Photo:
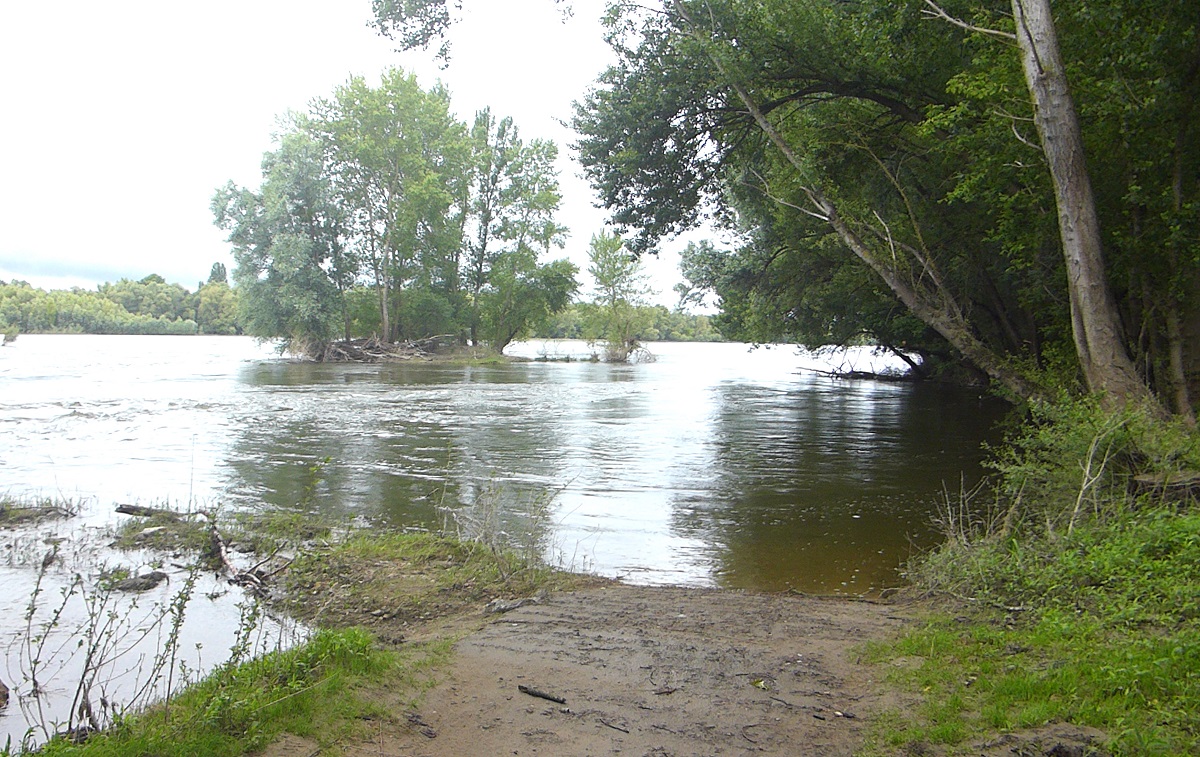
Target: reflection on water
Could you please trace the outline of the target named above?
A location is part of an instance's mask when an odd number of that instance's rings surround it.
[[[898,582],[896,567],[913,549],[930,543],[929,515],[943,487],[978,477],[979,444],[1004,407],[970,391],[838,380],[802,370],[823,362],[790,348],[750,351],[743,345],[653,344],[658,361],[624,366],[575,361],[463,367],[417,361],[384,365],[317,365],[278,359],[246,338],[46,337],[24,336],[0,352],[4,403],[0,415],[0,491],[91,495],[99,501],[215,501],[242,508],[316,509],[337,516],[360,516],[397,527],[442,528],[449,512],[469,509],[476,520],[495,515],[509,538],[567,565],[635,580],[860,593]],[[526,357],[587,351],[580,345],[516,345]],[[844,357],[860,369],[872,358],[862,351]]]

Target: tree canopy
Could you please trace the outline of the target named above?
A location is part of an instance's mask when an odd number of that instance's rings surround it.
[[[788,337],[817,342],[864,335],[899,351],[921,353],[926,368],[965,363],[1022,397],[1038,396],[1047,385],[1077,375],[1089,389],[1107,391],[1080,336],[1081,320],[1102,313],[1091,289],[1109,289],[1115,309],[1108,341],[1131,354],[1130,368],[1179,412],[1191,413],[1188,386],[1196,384],[1198,312],[1194,297],[1200,247],[1196,236],[1199,144],[1194,93],[1198,85],[1197,8],[1181,0],[1162,7],[1127,1],[1055,3],[1065,73],[1076,95],[1070,114],[1077,115],[1094,188],[1104,267],[1082,278],[1074,264],[1081,259],[1057,221],[1067,201],[1057,194],[1054,162],[1061,139],[1044,136],[1044,116],[1054,110],[1024,75],[1009,3],[837,2],[830,0],[709,0],[652,4],[611,3],[607,23],[618,60],[577,105],[574,123],[586,172],[633,250],[643,251],[708,217],[739,233],[741,241],[734,250],[692,249],[684,260],[695,286],[718,293],[726,334],[744,338]],[[1043,0],[1015,3],[1026,14]]]
[[[242,294],[243,320],[250,334],[283,338],[297,352],[320,356],[330,340],[373,334],[390,342],[445,335],[499,349],[566,305],[576,288],[576,268],[566,261],[541,262],[562,240],[566,230],[554,220],[561,198],[553,165],[557,146],[544,140],[523,141],[511,119],[497,119],[487,110],[478,113],[471,128],[451,115],[448,92],[440,86],[424,91],[412,75],[391,69],[375,88],[358,76],[312,104],[308,114],[294,115],[277,148],[263,159],[263,184],[257,192],[228,185],[218,191],[212,203],[217,224],[228,232],[237,264],[233,275]]]

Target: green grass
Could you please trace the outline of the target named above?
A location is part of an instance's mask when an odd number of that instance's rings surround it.
[[[8,495],[0,495],[0,528],[17,527],[41,522],[45,520],[74,517],[80,511],[80,504],[66,500],[43,497],[19,497]]]
[[[247,754],[268,745],[285,732],[311,739],[326,747],[341,739],[364,735],[367,719],[395,717],[380,701],[379,690],[420,692],[423,672],[448,654],[448,644],[430,645],[409,650],[403,655],[378,648],[370,634],[358,628],[340,631],[321,631],[302,646],[218,670],[164,705],[126,719],[108,731],[92,736],[80,746],[59,740],[46,745],[40,754],[98,757],[150,754],[166,757],[190,755],[230,756]]]
[[[386,620],[418,621],[465,611],[497,597],[509,598],[528,597],[545,590],[568,590],[596,580],[548,568],[533,556],[427,533],[353,535],[347,540],[326,550],[304,553],[283,575],[286,609],[297,616],[320,623],[338,625],[368,623],[381,616]]]
[[[878,739],[893,746],[927,743],[959,745],[975,737],[1060,722],[1096,727],[1108,733],[1114,754],[1200,754],[1200,514],[1161,507],[1125,514],[1078,528],[1072,534],[1019,541],[999,539],[967,549],[940,551],[925,569],[936,572],[945,587],[949,576],[958,576],[956,588],[978,601],[933,618],[894,643],[870,648],[869,657],[883,664],[908,661],[903,667],[890,665],[889,680],[922,695],[924,702],[917,722],[890,722]]]

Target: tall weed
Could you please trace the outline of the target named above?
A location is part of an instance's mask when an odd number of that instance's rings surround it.
[[[938,743],[948,722],[959,728],[950,742],[1057,721],[1097,727],[1108,733],[1113,754],[1200,754],[1200,512],[1193,495],[1181,490],[1169,501],[1161,489],[1144,483],[1200,471],[1200,436],[1181,422],[1168,422],[1136,409],[1108,414],[1092,399],[1079,399],[1038,406],[992,458],[997,481],[990,506],[979,492],[964,492],[948,503],[942,520],[948,539],[937,549],[913,562],[908,571],[915,586],[930,594],[949,594],[967,602],[956,606],[954,619],[936,619],[882,651],[881,658],[922,656],[920,666],[894,676],[924,693],[927,702],[921,718],[882,736],[892,744]]]

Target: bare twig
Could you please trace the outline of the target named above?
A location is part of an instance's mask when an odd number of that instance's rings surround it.
[[[933,10],[923,10],[923,15],[934,18],[939,18],[966,30],[999,37],[1016,41],[1016,35],[1005,31],[985,28],[976,26],[965,22],[950,15],[931,0],[925,0],[925,3]]]
[[[610,728],[621,732],[627,734],[631,733],[628,729],[614,724],[600,717],[599,722],[602,724]]]

